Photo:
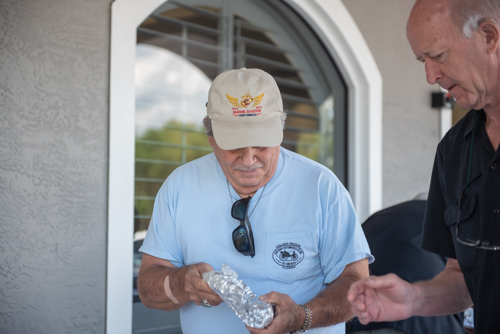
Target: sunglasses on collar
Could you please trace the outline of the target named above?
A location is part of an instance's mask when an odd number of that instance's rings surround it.
[[[239,226],[234,229],[232,233],[232,238],[235,249],[240,253],[246,256],[250,256],[253,258],[255,254],[255,248],[252,229],[247,213],[251,197],[241,199],[235,202],[234,203],[231,210],[231,216],[240,222]]]

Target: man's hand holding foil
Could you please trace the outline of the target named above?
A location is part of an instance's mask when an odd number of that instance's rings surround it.
[[[146,307],[166,310],[168,311],[177,309],[192,301],[197,305],[201,305],[205,307],[218,306],[222,301],[220,298],[208,285],[202,278],[202,273],[213,271],[212,266],[206,263],[199,263],[178,268],[169,261],[154,257],[144,253],[138,280],[139,294],[142,302]]]
[[[261,296],[259,299],[270,304],[275,304],[276,308],[275,317],[269,326],[263,329],[258,329],[246,326],[250,333],[255,334],[288,333],[302,328],[306,316],[303,308],[294,302],[290,296],[276,292],[272,292]]]
[[[345,267],[342,273],[322,291],[315,297],[306,303],[306,308],[295,303],[290,296],[275,292],[263,295],[260,299],[271,304],[276,304],[276,313],[275,317],[269,326],[261,330],[247,327],[251,334],[256,334],[287,333],[309,328],[324,327],[347,321],[353,317],[350,308],[350,304],[347,298],[347,293],[351,285],[355,282],[363,278],[368,277],[368,260],[367,258],[351,263]],[[308,320],[307,318],[306,309],[310,312]]]

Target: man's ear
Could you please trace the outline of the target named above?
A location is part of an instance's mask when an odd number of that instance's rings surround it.
[[[213,149],[215,144],[216,145],[217,145],[213,136],[214,135],[210,136],[209,134],[208,139],[209,143],[212,147]]]
[[[479,25],[479,31],[483,36],[486,43],[486,46],[488,53],[492,53],[497,50],[500,42],[500,29],[496,22],[492,20],[486,20]]]

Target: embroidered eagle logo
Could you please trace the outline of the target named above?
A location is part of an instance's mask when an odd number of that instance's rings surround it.
[[[258,106],[262,101],[265,92],[262,93],[262,94],[254,98],[247,93],[243,96],[241,97],[242,99],[241,104],[238,99],[227,94],[226,95],[227,98],[230,103],[231,104],[236,107],[246,108],[253,102],[252,108],[253,107]]]

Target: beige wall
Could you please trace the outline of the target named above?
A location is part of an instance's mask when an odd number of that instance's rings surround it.
[[[431,91],[439,91],[438,87],[427,84],[423,64],[416,60],[406,39],[406,21],[413,5],[414,0],[378,0],[374,1],[358,0],[342,0],[356,22],[372,53],[381,73],[383,81],[383,206],[386,207],[412,198],[418,193],[427,191],[436,147],[440,139],[438,110],[430,108]]]
[[[106,263],[108,127],[110,0],[66,0],[62,1],[34,0],[1,0],[0,5],[0,288],[0,333],[103,333],[105,328],[105,293]]]

